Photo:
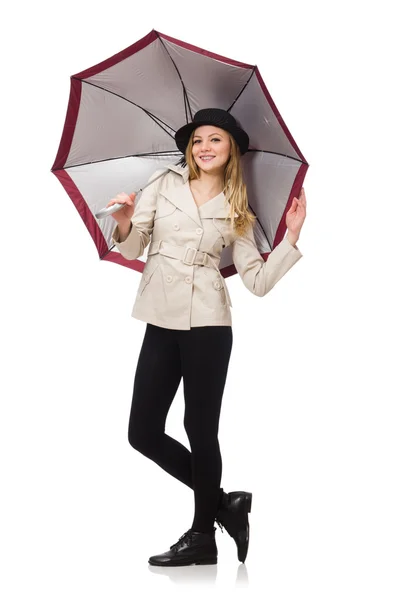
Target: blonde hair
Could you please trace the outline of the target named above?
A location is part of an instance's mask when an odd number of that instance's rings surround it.
[[[249,227],[254,225],[256,218],[249,210],[246,186],[244,182],[242,168],[240,159],[241,155],[239,148],[233,136],[229,134],[231,145],[231,151],[229,159],[225,167],[224,171],[223,192],[230,205],[230,210],[229,217],[231,220],[231,225],[238,236],[244,235]],[[192,150],[193,144],[194,130],[190,137],[185,154],[185,159],[189,169],[189,176],[190,180],[199,179],[199,169],[194,159]],[[237,213],[237,218],[234,217],[234,213]]]

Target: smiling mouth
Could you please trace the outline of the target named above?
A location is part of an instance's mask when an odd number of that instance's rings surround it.
[[[214,158],[216,157],[212,156],[201,156],[200,159],[205,162],[209,162],[210,161]]]

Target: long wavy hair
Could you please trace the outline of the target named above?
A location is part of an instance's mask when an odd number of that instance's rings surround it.
[[[231,219],[231,225],[238,236],[244,235],[248,228],[254,225],[256,218],[254,214],[249,210],[246,186],[243,179],[243,175],[240,157],[241,155],[239,148],[233,136],[229,134],[231,145],[231,151],[229,159],[224,169],[223,192],[230,206],[229,218]],[[199,179],[199,168],[194,159],[192,150],[193,144],[194,130],[190,137],[185,154],[185,161],[189,168],[189,176],[190,180]],[[233,213],[238,213],[236,219]]]

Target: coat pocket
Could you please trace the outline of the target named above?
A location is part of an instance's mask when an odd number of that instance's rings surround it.
[[[160,264],[151,260],[146,263],[144,270],[142,274],[140,283],[137,294],[141,296],[149,283],[154,273]]]
[[[226,291],[225,293],[224,283],[222,279],[218,277],[218,278],[213,281],[213,286],[217,291],[219,294],[221,301],[222,306],[227,304]]]
[[[205,303],[209,304],[210,307],[214,307],[214,299],[217,298],[221,305],[224,306],[228,304],[227,299],[223,278],[218,275],[214,278],[212,269],[208,270],[209,271],[204,270],[203,273],[208,279],[208,286],[210,286],[206,295]]]

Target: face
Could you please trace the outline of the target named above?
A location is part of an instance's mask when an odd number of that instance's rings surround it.
[[[204,125],[197,128],[194,133],[192,151],[194,159],[199,168],[204,171],[210,173],[214,173],[223,170],[229,159],[231,148],[231,144],[228,132],[220,128],[210,125]]]

